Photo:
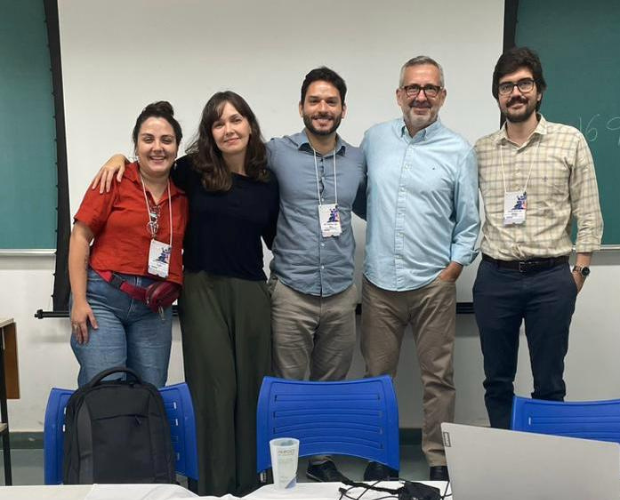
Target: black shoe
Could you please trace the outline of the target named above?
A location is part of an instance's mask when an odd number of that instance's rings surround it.
[[[381,481],[398,480],[400,472],[386,465],[376,462],[370,461],[367,466],[364,473],[364,481]]]
[[[307,478],[320,482],[341,482],[350,481],[347,477],[340,473],[333,461],[329,460],[316,464],[309,463],[307,469],[306,474]]]
[[[430,475],[429,479],[432,481],[449,481],[449,475],[447,466],[430,466]]]

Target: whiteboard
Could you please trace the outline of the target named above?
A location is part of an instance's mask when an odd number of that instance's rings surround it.
[[[133,153],[129,134],[141,109],[152,100],[170,100],[183,127],[186,146],[196,130],[202,108],[213,92],[231,88],[246,98],[258,117],[266,139],[300,131],[303,126],[298,110],[301,83],[308,70],[324,64],[338,72],[348,82],[347,115],[338,132],[346,141],[358,145],[366,129],[376,123],[398,117],[401,113],[394,99],[401,65],[410,58],[423,54],[434,58],[444,67],[447,100],[439,115],[442,122],[472,142],[497,128],[500,119],[491,93],[491,72],[502,49],[504,0],[478,0],[469,3],[456,0],[393,0],[382,2],[367,0],[269,0],[226,2],[207,0],[59,0],[59,12],[71,214],[75,213],[94,173],[113,152]],[[357,243],[357,276],[359,282],[364,242],[364,223],[358,219],[353,222]],[[470,301],[474,269],[470,267],[459,281],[458,300]]]

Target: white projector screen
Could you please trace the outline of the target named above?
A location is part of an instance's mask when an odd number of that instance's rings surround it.
[[[472,142],[498,127],[499,114],[491,94],[491,71],[502,49],[504,0],[478,0],[467,2],[452,0],[392,0],[381,2],[370,0],[241,0],[235,3],[209,0],[59,0],[59,10],[71,213],[75,214],[85,190],[99,166],[114,152],[132,153],[130,133],[138,113],[148,103],[163,99],[171,101],[185,132],[184,148],[195,134],[202,107],[215,91],[231,89],[245,97],[259,118],[265,138],[298,132],[304,127],[297,111],[302,78],[311,69],[323,64],[339,72],[349,87],[346,102],[349,110],[339,132],[346,141],[358,145],[367,127],[401,115],[394,99],[401,65],[413,56],[429,55],[443,65],[448,96],[440,115],[442,122]],[[459,282],[459,301],[470,301],[474,269],[470,267]],[[358,281],[364,242],[364,223],[355,219]]]

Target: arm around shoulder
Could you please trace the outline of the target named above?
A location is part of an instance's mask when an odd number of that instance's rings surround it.
[[[115,175],[118,182],[121,182],[125,167],[129,161],[123,154],[115,154],[102,166],[91,184],[92,189],[99,187],[100,194],[104,192],[109,192]]]

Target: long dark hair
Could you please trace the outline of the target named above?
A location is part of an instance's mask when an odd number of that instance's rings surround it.
[[[201,174],[203,186],[209,191],[229,191],[232,186],[232,175],[225,163],[221,153],[214,140],[212,132],[212,125],[221,117],[225,103],[230,103],[238,112],[242,116],[248,120],[251,130],[245,158],[245,172],[248,177],[257,181],[266,182],[270,176],[267,170],[267,155],[259,124],[255,115],[245,100],[239,95],[231,91],[225,91],[214,94],[205,105],[198,130],[198,136],[186,151],[192,158],[193,167]]]

